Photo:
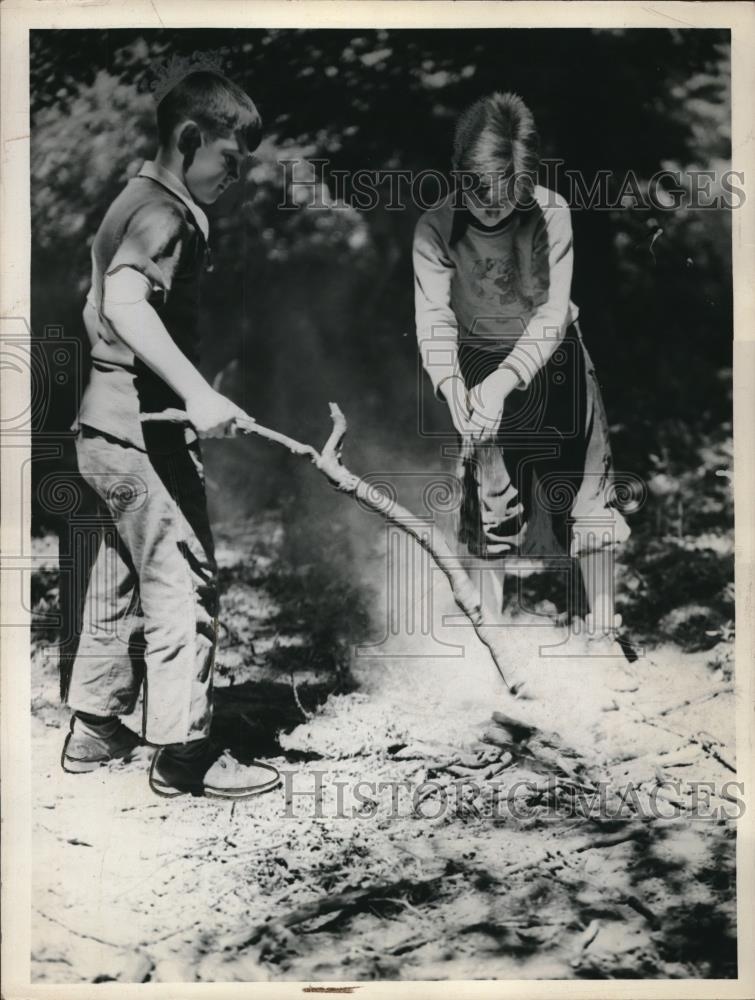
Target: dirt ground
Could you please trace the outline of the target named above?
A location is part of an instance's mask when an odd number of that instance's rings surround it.
[[[443,579],[430,584],[432,636],[405,626],[353,658],[349,683],[307,659],[307,635],[281,623],[280,601],[265,583],[280,529],[272,522],[241,533],[237,525],[219,531],[219,558],[224,571],[223,632],[217,672],[217,729],[240,756],[267,758],[285,774],[283,788],[256,799],[232,803],[200,798],[160,799],[147,789],[148,748],[127,762],[84,775],[65,775],[58,764],[68,717],[58,704],[56,651],[37,638],[33,659],[33,978],[39,982],[347,981],[376,979],[645,978],[736,976],[735,823],[740,807],[735,768],[734,700],[727,648],[689,654],[672,645],[655,647],[630,666],[617,649],[603,656],[548,618],[507,612],[512,658],[537,678],[540,700],[513,703],[484,650],[459,620]],[[536,754],[524,739],[513,752],[496,739],[493,710],[518,716],[547,734]],[[38,567],[54,581],[55,551],[49,538],[37,544]]]

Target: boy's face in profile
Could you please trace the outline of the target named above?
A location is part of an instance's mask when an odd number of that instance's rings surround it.
[[[212,204],[228,187],[239,179],[246,150],[238,135],[213,139],[202,135],[202,144],[196,150],[192,163],[184,172],[186,185],[194,198],[203,204]]]

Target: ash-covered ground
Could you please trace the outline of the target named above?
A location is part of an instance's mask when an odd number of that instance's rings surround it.
[[[58,703],[57,658],[50,631],[37,628],[33,656],[33,976],[37,982],[160,982],[292,980],[729,977],[736,975],[735,836],[742,795],[737,786],[730,637],[704,651],[657,644],[630,666],[618,650],[600,657],[550,616],[506,612],[513,661],[537,679],[537,701],[511,700],[489,657],[461,621],[441,574],[430,577],[420,599],[431,602],[432,635],[405,622],[381,643],[384,624],[369,628],[370,610],[385,611],[379,584],[371,596],[317,566],[287,564],[285,526],[272,515],[250,522],[222,525],[216,534],[223,581],[222,633],[217,665],[216,730],[241,758],[263,757],[284,771],[284,786],[271,794],[235,803],[189,797],[162,801],[147,789],[148,747],[129,762],[86,775],[65,775],[58,762],[69,719]],[[50,537],[37,540],[36,611],[54,610],[57,592],[55,548]],[[507,749],[493,711],[528,720],[543,737]]]

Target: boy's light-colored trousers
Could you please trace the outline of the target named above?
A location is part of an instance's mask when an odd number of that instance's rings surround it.
[[[217,633],[217,584],[213,543],[207,513],[203,471],[198,443],[186,444],[163,434],[162,445],[143,451],[84,427],[76,440],[79,471],[101,500],[100,542],[86,593],[80,638],[64,698],[72,709],[100,715],[130,714],[144,682],[143,715],[145,740],[158,745],[195,740],[208,735],[211,718],[212,675]]]

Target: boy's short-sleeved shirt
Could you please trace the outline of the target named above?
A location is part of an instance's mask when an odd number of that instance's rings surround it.
[[[150,284],[149,301],[179,348],[194,365],[198,360],[199,282],[207,263],[208,220],[180,180],[157,163],[146,162],[136,177],[131,179],[109,208],[99,228],[92,247],[92,281],[89,299],[96,311],[98,340],[92,349],[90,378],[74,428],[83,423],[142,449],[146,449],[140,418],[172,408],[185,409],[183,400],[118,338],[102,314],[106,277],[125,267],[139,271]]]

